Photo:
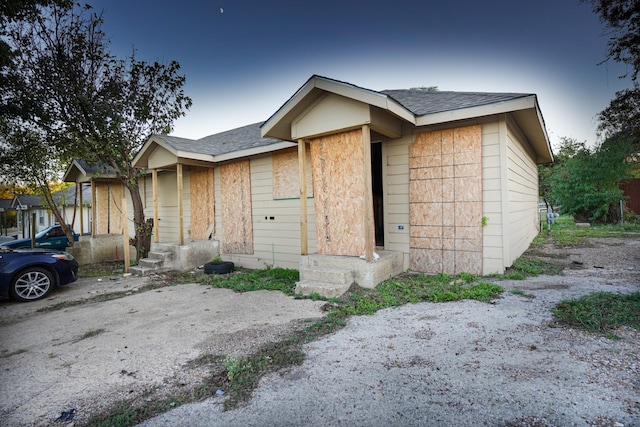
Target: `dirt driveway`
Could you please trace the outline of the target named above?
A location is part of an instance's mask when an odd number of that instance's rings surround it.
[[[493,304],[465,301],[442,304],[423,303],[384,310],[373,316],[355,316],[343,330],[305,346],[307,357],[303,366],[265,377],[248,406],[233,411],[221,412],[222,397],[180,407],[144,423],[149,426],[236,425],[373,425],[618,426],[640,425],[640,332],[627,328],[616,331],[619,341],[556,326],[550,312],[556,302],[598,291],[631,293],[640,290],[640,239],[595,239],[589,247],[558,249],[551,247],[536,249],[535,255],[564,263],[568,267],[563,276],[543,276],[523,281],[499,282],[506,290],[517,288],[519,293],[507,292]],[[53,294],[49,300],[26,304],[0,302],[0,425],[52,425],[57,412],[76,408],[75,425],[83,425],[90,414],[122,398],[142,395],[153,386],[171,391],[182,384],[198,383],[208,373],[188,363],[203,354],[243,354],[266,342],[275,341],[308,318],[322,317],[322,303],[285,297],[279,292],[260,291],[241,294],[194,285],[173,286],[137,293],[144,280],[135,278],[84,279]],[[36,310],[61,301],[79,299],[114,290],[131,291],[131,295],[113,301],[81,305],[51,312]]]
[[[166,287],[144,292],[136,292],[148,279],[130,277],[126,278],[86,278],[56,290],[48,299],[30,303],[0,302],[0,425],[52,425],[57,414],[74,407],[76,411],[76,423],[80,424],[93,412],[121,399],[141,394],[155,386],[170,389],[178,385],[198,382],[206,375],[206,371],[188,367],[188,363],[203,354],[235,354],[248,352],[266,342],[276,341],[305,319],[322,317],[321,302],[297,300],[274,291],[240,293],[193,284]],[[100,294],[130,290],[130,295],[115,300],[74,306],[60,310],[40,312],[42,308],[63,302],[89,298]]]

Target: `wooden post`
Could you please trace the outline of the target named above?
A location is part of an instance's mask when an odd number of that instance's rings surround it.
[[[302,139],[298,141],[299,178],[300,215],[300,221],[301,255],[308,255],[308,229],[307,225],[308,221],[307,206],[306,173],[306,142]]]
[[[364,218],[363,218],[365,230],[364,229],[365,245],[365,260],[372,263],[373,257],[373,252],[375,244],[375,237],[372,228],[374,226],[373,209],[372,180],[371,153],[371,149],[370,130],[368,125],[362,125],[362,140],[364,159],[363,171],[364,177]]]
[[[158,187],[157,183],[158,179],[157,173],[157,169],[152,169],[152,191],[153,201],[154,235],[154,242],[159,244],[159,220],[158,215],[159,217],[158,208]]]
[[[35,241],[36,229],[36,221],[37,217],[35,212],[33,212],[32,215],[30,227],[31,247],[32,249],[35,248],[36,240]]]
[[[96,199],[97,201],[96,192],[96,182],[95,180],[91,180],[91,198],[92,213],[91,211],[92,217],[91,232],[92,236],[95,236],[96,234],[97,227],[96,223],[97,215],[97,210]]]
[[[178,209],[178,215],[179,237],[179,244],[180,246],[184,245],[184,236],[183,199],[183,168],[182,164],[177,164],[177,187]]]
[[[84,235],[84,227],[83,220],[84,222],[83,207],[83,193],[82,195],[83,186],[81,182],[77,182],[77,186],[79,187],[79,204],[80,212],[79,210],[80,228],[80,236]]]
[[[124,272],[129,274],[130,260],[130,255],[129,234],[127,212],[127,202],[126,198],[122,198],[122,209],[121,207],[122,215],[123,230],[124,250]]]

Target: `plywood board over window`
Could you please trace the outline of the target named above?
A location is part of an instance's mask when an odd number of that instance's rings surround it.
[[[373,206],[365,206],[364,160],[362,140],[362,129],[313,139],[310,146],[311,150],[316,218],[317,250],[319,254],[330,255],[359,256],[365,253],[364,209],[373,209]]]
[[[418,134],[409,148],[410,188],[410,269],[430,273],[443,272],[457,274],[463,272],[482,274],[482,179],[481,150],[482,142],[481,125]]]
[[[95,232],[97,235],[112,234],[122,234],[123,229],[121,203],[124,196],[124,185],[114,182],[104,182],[96,181],[92,183],[95,187],[96,197],[96,217]]]
[[[190,229],[190,238],[196,240],[208,240],[210,236],[206,233],[211,233],[215,231],[213,227],[215,215],[214,207],[215,203],[214,196],[214,172],[213,168],[192,167],[190,171],[190,190],[191,206]]]
[[[253,238],[251,192],[250,162],[246,160],[223,165],[220,169],[221,189],[221,217],[223,228],[223,238],[222,247],[223,253],[232,254],[253,254]]]
[[[273,179],[273,199],[288,199],[299,198],[300,193],[299,184],[299,173],[298,152],[297,148],[291,148],[274,153],[272,157]],[[313,192],[311,169],[311,154],[308,149],[306,152],[307,174],[307,197],[313,197]]]

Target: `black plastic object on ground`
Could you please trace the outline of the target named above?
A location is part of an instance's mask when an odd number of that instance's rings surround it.
[[[204,272],[207,274],[226,274],[232,272],[234,269],[234,263],[229,261],[215,261],[204,264]]]
[[[67,422],[73,420],[75,413],[75,409],[73,408],[66,411],[61,412],[55,419],[55,421],[62,422]]]

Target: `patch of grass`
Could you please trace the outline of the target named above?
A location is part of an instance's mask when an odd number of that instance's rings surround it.
[[[299,273],[297,270],[281,268],[277,267],[260,270],[254,270],[238,268],[232,273],[219,275],[200,272],[194,274],[189,272],[183,273],[172,273],[170,280],[176,283],[197,283],[214,287],[231,289],[238,292],[245,292],[259,290],[278,290],[290,296],[294,295],[294,291],[296,283],[299,279]]]
[[[582,246],[588,244],[588,238],[625,237],[637,237],[640,232],[640,224],[626,224],[622,225],[600,224],[593,224],[589,227],[577,227],[572,217],[568,216],[560,216],[552,226],[550,234],[547,237],[546,224],[534,241],[533,246],[539,246],[545,243],[551,242],[560,247]]]
[[[124,274],[124,261],[113,261],[111,262],[102,262],[83,265],[78,269],[78,278],[98,277],[115,276]]]
[[[523,255],[514,261],[513,265],[506,270],[504,274],[493,274],[486,276],[489,277],[505,280],[523,280],[528,277],[534,277],[542,274],[551,275],[557,275],[562,273],[564,267],[560,264],[543,260],[529,256]]]
[[[640,330],[640,292],[625,295],[602,292],[587,295],[578,299],[562,301],[554,308],[553,313],[558,321],[567,325],[580,328],[590,332],[607,333],[620,326],[625,325]]]

